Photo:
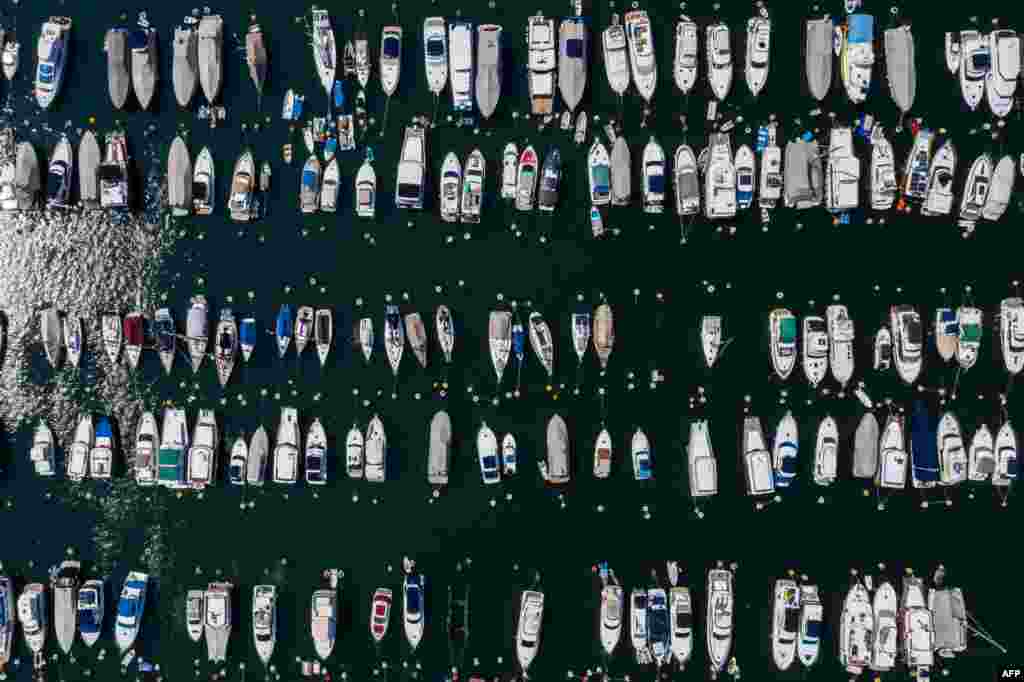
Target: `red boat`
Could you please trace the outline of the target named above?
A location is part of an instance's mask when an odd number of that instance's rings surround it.
[[[375,642],[381,642],[386,635],[390,619],[390,614],[392,603],[392,590],[385,588],[378,588],[373,595],[370,625],[371,634]]]

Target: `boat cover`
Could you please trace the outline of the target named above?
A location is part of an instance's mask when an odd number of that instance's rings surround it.
[[[789,344],[795,342],[797,331],[797,320],[793,317],[786,317],[781,320],[779,330],[780,342]]]
[[[383,41],[382,52],[383,52],[382,56],[386,58],[397,59],[400,54],[400,42],[398,38],[393,36],[389,36]]]
[[[870,43],[873,39],[873,16],[864,14],[854,14],[849,16],[848,23],[848,43],[852,44],[859,43]]]
[[[941,650],[963,651],[966,647],[966,632],[964,625],[966,618],[966,611],[963,601],[962,594],[959,589],[937,589],[932,592],[929,600],[933,616],[934,638],[934,649]]]
[[[281,307],[276,324],[276,335],[279,337],[290,337],[292,334],[292,314],[291,307],[286,304]]]
[[[128,47],[133,50],[146,48],[148,44],[148,35],[146,31],[142,30],[130,31],[128,35]]]
[[[143,320],[141,316],[127,316],[123,323],[125,342],[127,346],[142,346],[144,342],[143,325]]]
[[[912,107],[916,93],[916,74],[914,41],[909,29],[904,27],[884,31],[884,40],[886,67],[887,76],[893,100],[901,111],[906,112]]]
[[[911,454],[914,479],[921,482],[937,482],[939,478],[939,463],[936,433],[936,428],[923,402],[918,402],[914,409],[911,422]]]
[[[855,434],[853,465],[853,477],[858,478],[868,479],[874,477],[877,471],[878,461],[879,425],[875,415],[868,411],[861,419]]]
[[[113,435],[110,423],[106,418],[100,418],[95,429],[95,434],[96,438],[112,438]]]
[[[80,631],[85,634],[99,633],[100,623],[96,618],[96,613],[94,609],[98,606],[96,594],[92,589],[84,589],[79,592],[78,605],[78,618]]]

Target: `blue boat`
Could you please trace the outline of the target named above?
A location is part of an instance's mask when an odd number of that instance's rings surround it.
[[[517,364],[521,370],[525,357],[526,332],[522,324],[516,319],[512,326],[511,335],[512,349],[517,361]]]
[[[279,352],[279,357],[283,358],[286,353],[291,342],[294,326],[294,317],[292,309],[289,304],[282,304],[277,317],[275,334]]]
[[[345,101],[344,89],[342,81],[336,79],[333,86],[333,102],[335,110],[339,111],[343,110]]]
[[[911,421],[911,445],[912,479],[914,488],[931,488],[935,486],[939,478],[939,465],[937,441],[937,420],[933,419],[923,401],[919,401],[915,403]]]
[[[87,646],[92,646],[98,639],[101,633],[104,609],[103,604],[103,595],[104,587],[102,582],[98,580],[90,580],[85,583],[78,592],[77,611],[80,637]]]
[[[241,321],[239,329],[239,341],[244,362],[248,360],[256,344],[257,337],[256,322],[254,318],[246,318]]]
[[[148,575],[140,572],[130,572],[126,578],[118,605],[115,632],[115,637],[119,648],[122,653],[132,648],[136,640],[143,617],[148,579]]]
[[[327,138],[323,151],[325,163],[329,163],[333,159],[337,152],[338,146],[337,138],[332,135]]]

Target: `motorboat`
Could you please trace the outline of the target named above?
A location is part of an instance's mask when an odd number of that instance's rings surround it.
[[[544,608],[544,593],[533,590],[524,590],[521,595],[520,608],[516,638],[516,649],[519,665],[525,677],[539,649]]]
[[[126,362],[131,369],[136,369],[140,360],[142,348],[145,342],[145,331],[146,321],[141,312],[134,311],[125,316],[123,323],[123,336]]]
[[[249,458],[249,448],[243,434],[236,438],[229,451],[228,468],[228,481],[231,485],[240,486],[245,484]]]
[[[676,150],[673,164],[676,208],[677,214],[681,217],[696,215],[700,210],[700,183],[697,172],[697,160],[691,148],[685,144],[681,144]]]
[[[960,31],[960,62],[959,76],[962,98],[972,112],[976,110],[982,99],[991,67],[991,56],[989,42],[975,29]]]
[[[501,451],[502,474],[505,476],[511,476],[515,475],[518,465],[518,449],[515,437],[512,433],[506,433],[502,440]]]
[[[882,489],[904,489],[906,485],[908,464],[907,445],[904,430],[904,417],[892,413],[887,419],[878,445],[878,463],[876,472],[874,476],[876,486]]]
[[[752,416],[744,417],[741,441],[742,464],[746,482],[747,494],[751,496],[761,496],[773,494],[775,490],[775,477],[773,471],[773,463],[772,454],[768,451],[759,418]]]
[[[640,481],[653,480],[653,468],[651,448],[650,442],[646,434],[642,429],[638,428],[633,434],[631,440],[630,449],[634,480]]]
[[[360,88],[366,89],[371,71],[369,49],[369,42],[365,30],[361,26],[353,32],[353,47],[350,52],[346,43],[344,51],[345,70],[349,71],[350,60],[349,56],[351,53],[351,70],[355,75]]]
[[[442,220],[446,222],[454,222],[458,220],[460,204],[460,196],[462,181],[462,167],[458,158],[452,151],[446,155],[443,165],[440,180],[440,211]]]
[[[458,21],[448,25],[449,71],[454,112],[472,112],[474,96],[473,25],[466,21]]]
[[[1006,211],[1013,191],[1016,173],[1015,163],[1010,155],[1004,155],[995,166],[992,175],[987,196],[981,212],[982,219],[992,221],[998,221]]]
[[[1012,108],[1018,78],[1021,74],[1022,43],[1016,31],[1005,29],[998,29],[991,32],[988,37],[988,44],[990,59],[989,69],[985,79],[986,98],[991,112],[1000,119],[1005,118]],[[984,41],[984,35],[980,38]]]
[[[257,654],[263,664],[267,666],[273,654],[277,637],[277,589],[275,585],[255,585],[253,589],[252,606],[252,623],[253,639]]]
[[[602,428],[601,432],[597,436],[594,447],[594,466],[593,473],[596,479],[605,479],[609,477],[611,471],[613,448],[611,436],[606,428]]]
[[[950,411],[945,411],[939,421],[936,435],[939,460],[939,484],[945,486],[959,485],[967,476],[968,458],[964,445],[960,424],[954,413]]]
[[[610,159],[606,146],[596,138],[588,154],[588,176],[591,202],[594,207],[608,205],[611,200],[611,184]]]
[[[651,656],[656,666],[660,668],[668,664],[672,656],[671,643],[671,624],[667,596],[663,588],[649,588],[647,592],[647,616],[648,642]]]
[[[293,485],[297,482],[299,473],[299,451],[301,438],[298,414],[297,409],[292,407],[282,407],[273,454],[273,482],[278,484]]]
[[[630,85],[631,80],[629,58],[628,59],[626,32],[617,14],[613,14],[611,24],[602,33],[602,40],[603,60],[607,80],[612,91],[621,98]]]
[[[587,351],[590,345],[592,325],[591,315],[588,307],[580,307],[570,315],[570,327],[572,331],[572,336],[573,348],[577,356],[579,365],[582,365]]]
[[[796,318],[788,309],[779,308],[771,311],[769,317],[770,350],[772,365],[777,376],[784,381],[791,375],[797,359],[797,323]]]
[[[255,216],[255,208],[253,199],[256,185],[256,171],[254,159],[250,149],[244,149],[235,162],[232,177],[228,203],[228,207],[231,219],[236,222],[250,222]],[[300,203],[305,212],[308,198],[306,192],[307,174],[305,168],[303,172]],[[317,180],[319,178],[319,161],[316,165]],[[210,190],[212,190],[212,174]]]
[[[570,479],[569,435],[567,426],[560,415],[554,413],[548,422],[546,432],[546,457],[538,465],[545,482],[550,485],[559,485],[568,483]]]
[[[405,343],[405,330],[398,306],[389,303],[385,308],[384,323],[384,343],[386,352],[393,374],[397,377]]]
[[[109,480],[112,476],[115,442],[112,427],[108,418],[102,416],[96,421],[93,446],[89,453],[89,474],[92,478],[102,480]]]
[[[855,326],[853,320],[849,317],[847,307],[841,304],[832,304],[827,307],[826,314],[829,342],[829,367],[833,377],[844,389],[852,377],[854,368],[854,359],[853,344],[855,336]]]
[[[772,658],[777,669],[781,671],[788,670],[792,665],[796,657],[796,652],[801,610],[800,599],[801,593],[795,581],[789,578],[776,580],[774,587],[774,594],[771,637],[772,641]]]
[[[314,6],[312,10],[312,39],[311,44],[314,61],[320,81],[328,96],[332,89],[335,78],[337,66],[337,46],[328,11]]]
[[[535,311],[529,315],[528,322],[530,344],[538,360],[545,369],[549,379],[553,377],[554,345],[553,338],[549,327],[546,321],[540,313]]]
[[[94,441],[94,433],[91,414],[83,414],[80,418],[76,427],[74,438],[68,451],[66,465],[66,474],[69,480],[76,483],[83,480],[89,475],[90,454]]]
[[[956,76],[959,74],[961,53],[960,39],[959,32],[945,32],[945,46],[944,51],[947,68],[951,75]]]
[[[776,488],[788,488],[797,474],[798,436],[798,429],[796,421],[791,412],[787,411],[778,424],[773,441],[772,460]]]
[[[870,173],[869,179],[872,209],[878,211],[887,211],[892,208],[898,189],[898,185],[895,174],[894,157],[891,144],[882,131],[880,126],[876,125],[877,133],[872,134],[872,151]]]
[[[329,451],[326,431],[319,419],[314,419],[306,435],[304,465],[306,484],[313,486],[322,486],[327,484],[328,475],[327,470]]]
[[[398,208],[415,209],[422,209],[423,205],[426,174],[426,140],[424,128],[414,125],[406,127],[396,174],[395,202]]]
[[[268,71],[268,57],[261,26],[254,21],[248,27],[245,38],[246,58],[250,78],[254,85],[258,97],[262,97]]]
[[[360,167],[355,180],[355,193],[356,213],[358,217],[367,218],[374,218],[375,214],[376,184],[376,175],[372,165],[367,158]]]
[[[994,439],[987,424],[982,424],[975,432],[971,440],[968,455],[968,467],[967,480],[973,482],[980,482],[990,480],[995,467]]]
[[[712,444],[709,424],[707,420],[698,419],[691,422],[689,429],[689,437],[686,452],[688,467],[691,497],[698,498],[716,495],[718,491],[717,461]]]
[[[657,68],[651,23],[646,11],[635,9],[626,13],[623,19],[625,28],[632,78],[638,92],[647,104],[651,102],[657,83]]]
[[[116,313],[106,313],[101,316],[101,336],[104,349],[111,364],[117,364],[120,353],[123,340],[123,336],[122,322],[120,316]]]
[[[75,315],[66,315],[63,320],[63,334],[64,344],[67,354],[67,359],[71,366],[77,369],[79,368],[81,358],[84,346],[84,331],[82,318]]]
[[[689,94],[695,85],[698,74],[698,28],[696,23],[687,16],[682,15],[676,24],[673,69],[675,83],[678,89],[685,95]]]
[[[94,133],[90,130],[86,130],[82,135],[78,150],[78,166],[79,198],[84,208],[89,209],[94,209],[100,206],[100,193],[99,170],[101,163],[101,154],[98,142]]]
[[[455,343],[456,335],[454,321],[451,311],[447,305],[440,304],[435,312],[435,327],[438,338],[438,343],[442,352],[445,364],[451,364]]]
[[[364,477],[364,457],[365,443],[363,434],[357,425],[353,424],[346,436],[346,460],[345,467],[348,477],[352,479],[360,479]]]
[[[62,135],[54,149],[48,166],[46,196],[47,196],[47,208],[69,208],[72,184],[73,166],[73,152],[66,135]]]
[[[188,108],[198,86],[198,30],[189,23],[175,28],[172,46],[172,83],[176,100],[181,108]],[[121,78],[128,80],[128,70],[125,64]],[[110,54],[108,50],[108,63],[110,58]]]
[[[49,307],[40,312],[40,330],[45,354],[52,368],[59,369],[63,356],[62,329],[59,314],[56,308]]]
[[[932,612],[926,600],[923,580],[915,576],[908,576],[903,579],[899,613],[900,617],[899,630],[902,634],[902,654],[907,667],[916,674],[917,679],[928,679],[934,662],[935,648],[935,626]]]
[[[883,34],[886,74],[891,97],[902,114],[906,115],[912,108],[916,94],[916,76],[915,45],[910,25],[905,22],[897,26],[886,29]]]
[[[205,357],[208,344],[208,308],[205,296],[201,295],[192,296],[186,323],[186,339],[193,373],[197,373]]]
[[[406,337],[409,343],[410,348],[414,356],[422,368],[425,368],[427,364],[427,347],[428,341],[425,326],[419,313],[417,312],[411,312],[404,317],[404,325],[406,332]]]
[[[928,188],[921,209],[922,214],[930,216],[948,215],[952,210],[954,199],[954,190],[953,186],[957,157],[952,141],[946,140],[933,157],[928,178]]]
[[[17,616],[22,628],[22,633],[27,647],[32,654],[41,656],[45,645],[48,625],[48,617],[47,598],[44,585],[40,583],[30,583],[25,586],[17,600]]]
[[[988,196],[992,177],[993,165],[990,155],[982,153],[973,163],[968,174],[961,197],[960,214],[961,223],[972,223],[979,220]]]
[[[284,302],[280,308],[276,319],[275,334],[279,357],[283,359],[291,343],[294,332],[294,316],[292,306]]]
[[[105,607],[104,599],[105,587],[103,580],[92,579],[86,581],[78,591],[76,609],[79,635],[87,648],[92,647],[98,640],[102,630]],[[0,594],[0,599],[4,598]]]
[[[632,165],[628,145],[624,136],[617,136],[613,144],[610,157],[611,167],[611,204],[618,206],[627,206],[631,203],[632,195]]]
[[[364,453],[364,475],[366,480],[372,482],[381,482],[387,479],[387,443],[383,422],[375,413],[370,421],[366,430]]]
[[[37,45],[37,65],[34,82],[34,92],[36,100],[42,110],[48,109],[60,91],[64,79],[70,47],[70,33],[72,26],[71,17],[51,16],[42,26]]]
[[[313,214],[319,209],[321,188],[322,168],[319,158],[314,154],[309,156],[304,165],[301,176],[299,199],[299,209],[304,214]],[[246,213],[251,214],[246,203]],[[250,182],[253,176],[247,176]],[[251,198],[251,183],[249,195]]]
[[[890,309],[890,329],[892,336],[893,360],[900,378],[907,384],[911,384],[916,381],[920,374],[922,366],[922,343],[923,335],[920,315],[910,305],[895,305]]]
[[[735,218],[737,205],[736,198],[736,171],[728,133],[713,133],[709,136],[707,164],[704,168],[704,216],[711,220]]]
[[[633,589],[630,593],[630,631],[631,641],[637,663],[646,664],[650,662],[650,652],[648,630],[647,591],[642,589]]]
[[[69,654],[75,638],[77,627],[77,597],[80,580],[81,562],[72,560],[66,560],[61,562],[55,573],[51,578],[51,584],[54,605],[53,610],[54,629],[58,646],[65,655]]]
[[[664,203],[666,191],[666,157],[663,149],[656,139],[652,136],[644,149],[642,160],[643,199],[643,209],[645,213],[658,214],[664,212]]]
[[[1018,457],[1018,442],[1015,431],[1010,422],[1006,421],[1000,427],[997,433],[995,445],[996,453],[995,469],[993,472],[991,480],[994,487],[1002,489],[1009,487],[1017,477]]]
[[[497,376],[497,383],[501,383],[504,371],[507,366],[512,345],[511,338],[512,316],[511,312],[507,310],[493,310],[489,316],[488,333],[490,353],[493,367]]]
[[[338,608],[336,591],[332,589],[322,589],[314,592],[311,599],[310,618],[311,633],[317,655],[322,660],[329,658],[333,650],[337,635]]]
[[[755,174],[755,162],[754,153],[748,145],[744,144],[739,146],[736,152],[734,164],[736,181],[736,199],[737,209],[744,210],[752,205],[754,196]]]
[[[333,340],[333,315],[330,309],[326,308],[318,308],[315,313],[313,327],[313,335],[319,361],[321,368],[325,367],[330,351]]]
[[[589,56],[589,33],[587,18],[580,16],[571,16],[562,20],[559,27],[558,85],[563,100],[569,113],[577,110],[586,88]]]
[[[193,206],[192,193],[194,178],[191,159],[184,139],[179,134],[173,141],[168,155],[167,170],[168,192],[168,202],[173,216],[185,216],[191,213]]]
[[[51,477],[56,475],[55,460],[55,442],[53,432],[44,421],[40,420],[35,429],[30,454],[30,459],[37,475],[45,477]]]
[[[402,28],[397,25],[386,25],[382,29],[380,56],[380,76],[382,89],[387,97],[391,97],[397,91],[401,70],[401,58]]]
[[[608,657],[613,654],[621,638],[622,630],[623,598],[623,590],[618,584],[607,584],[602,587],[600,599],[600,634],[602,647]]]
[[[140,629],[144,613],[149,576],[145,573],[134,571],[130,571],[125,579],[119,599],[115,624],[115,639],[119,649],[122,654],[131,649],[134,645]]]
[[[769,72],[770,43],[771,33],[771,20],[766,16],[757,16],[748,19],[747,26],[746,60],[745,75],[747,84],[752,96],[757,97],[766,84]],[[725,98],[719,96],[720,100]]]
[[[692,656],[693,648],[693,611],[690,591],[688,587],[682,586],[672,586],[669,591],[669,608],[671,629],[670,644],[670,652],[679,670],[682,671]]]
[[[874,19],[871,15],[855,13],[847,16],[845,26],[836,27],[840,76],[850,101],[855,104],[863,103],[866,99],[871,86],[872,70],[875,59],[873,48],[874,32]]]
[[[938,447],[939,439],[936,421],[923,401],[916,401],[913,410],[911,418],[911,481],[914,488],[919,489],[928,489],[933,488],[940,482],[941,466]]]
[[[706,644],[710,668],[713,676],[717,677],[726,667],[732,649],[734,604],[733,581],[733,573],[727,569],[718,568],[709,570],[707,581]]]
[[[559,149],[555,148],[548,152],[542,165],[538,184],[537,201],[538,208],[541,212],[552,213],[558,205],[559,190],[562,173],[562,164],[561,155]]]
[[[208,102],[213,105],[220,93],[223,77],[223,19],[220,15],[207,14],[200,19],[198,30],[197,55],[198,59],[198,70],[200,86]]]
[[[475,80],[475,89],[477,105],[482,117],[486,119],[490,118],[496,109],[501,94],[502,60],[502,26],[494,24],[483,24],[477,28],[477,68]]]
[[[215,170],[211,152],[208,147],[203,147],[196,159],[191,178],[192,184],[187,194],[191,197],[192,207],[197,215],[212,215],[215,203]]]
[[[147,110],[156,91],[156,85],[158,77],[157,32],[152,26],[140,27],[128,33],[128,44],[131,50],[131,69],[132,85],[137,99],[142,110]]]
[[[882,672],[890,671],[895,666],[899,648],[898,623],[898,598],[895,590],[889,580],[883,580],[876,589],[872,601],[874,624],[874,634],[870,642],[871,650],[870,665],[871,671]]]
[[[239,340],[238,329],[233,312],[226,308],[221,310],[219,322],[216,329],[214,359],[221,388],[225,387],[231,376],[238,354]]]
[[[428,438],[428,457],[427,478],[430,485],[438,487],[445,487],[448,483],[452,449],[452,429],[451,420],[447,412],[440,410],[432,417]],[[359,455],[361,462],[361,451]]]
[[[226,660],[228,644],[232,628],[232,598],[233,584],[226,582],[209,583],[204,594],[204,635],[207,646],[208,660],[212,663],[222,663]]]
[[[1011,376],[1018,374],[1024,367],[1024,299],[1017,297],[1002,299],[1000,305],[999,320],[1000,348],[1004,366]]]
[[[134,475],[136,483],[141,486],[154,486],[158,480],[158,459],[160,444],[158,425],[155,416],[152,412],[146,411],[141,414],[136,429],[134,441]]]
[[[872,643],[874,635],[874,618],[871,601],[867,590],[862,582],[858,581],[851,587],[846,596],[840,618],[839,639],[839,654],[840,662],[851,675],[859,675],[872,663]]]
[[[392,605],[393,592],[388,588],[379,588],[373,593],[371,604],[370,631],[372,638],[376,644],[380,644],[386,636],[390,623],[390,616]]]
[[[854,478],[865,479],[873,479],[877,476],[879,455],[880,435],[878,420],[871,411],[866,411],[861,418],[856,429],[854,439],[854,450],[852,460],[852,474]]]
[[[424,54],[424,64],[428,88],[435,96],[439,96],[447,84],[449,72],[449,55],[447,37],[447,28],[444,17],[428,17],[424,20],[422,33]]]
[[[832,18],[827,15],[820,19],[808,19],[805,26],[805,72],[809,91],[812,97],[819,102],[823,100],[831,87],[833,62],[833,38],[834,26]]]
[[[2,46],[2,55],[0,55],[0,63],[4,76],[8,81],[12,81],[16,75],[19,64],[20,44],[17,40],[14,31],[7,31]]]
[[[105,209],[120,210],[128,209],[130,200],[127,168],[129,159],[126,138],[124,132],[117,130],[108,134],[106,140],[106,151],[104,161],[99,165],[98,172],[100,191],[100,206]]]
[[[423,637],[425,621],[424,611],[425,607],[425,578],[421,573],[407,575],[403,582],[403,618],[404,634],[412,652],[415,652]]]
[[[515,143],[510,142],[506,144],[503,152],[501,198],[512,200],[516,198],[518,171],[519,150]]]
[[[459,212],[461,222],[469,224],[479,223],[483,199],[484,183],[486,172],[485,160],[479,149],[474,149],[467,158],[465,167],[464,178],[461,189],[456,190],[460,193],[459,202],[460,200]]]
[[[539,160],[532,145],[524,148],[519,158],[516,185],[515,208],[520,211],[532,211],[535,204],[539,170]]]
[[[555,25],[554,20],[539,14],[527,18],[526,40],[528,53],[528,89],[532,114],[536,116],[544,116],[552,113],[554,101],[557,59]]]
[[[187,461],[186,452],[189,442],[188,426],[185,409],[169,406],[164,409],[160,432],[162,436],[158,453],[158,485],[173,489],[184,489],[186,485],[186,467]]]
[[[803,210],[820,205],[823,199],[825,178],[821,157],[817,143],[812,140],[797,139],[788,141],[785,152],[785,159],[784,205],[799,210]]]
[[[828,370],[829,350],[829,335],[825,320],[817,316],[806,316],[803,321],[803,334],[802,357],[804,372],[810,385],[816,388],[824,378]]]
[[[957,309],[956,313],[958,330],[956,356],[958,363],[963,370],[968,370],[974,366],[978,358],[983,330],[982,323],[983,314],[980,309],[968,305]]]
[[[593,328],[592,337],[594,349],[603,372],[606,368],[615,342],[614,319],[612,308],[606,301],[596,307],[592,318]]]
[[[797,643],[797,656],[804,668],[810,668],[816,663],[819,657],[824,626],[824,613],[817,585],[802,584],[799,586],[800,592],[800,610],[799,635]]]
[[[201,490],[216,483],[216,475],[219,467],[217,454],[220,446],[218,428],[214,411],[209,409],[200,409],[193,432],[192,445],[188,451],[188,459],[187,482],[190,488]]]
[[[935,137],[933,132],[926,128],[921,128],[915,133],[913,144],[904,166],[902,186],[903,195],[908,199],[914,201],[923,201],[926,197],[929,184],[932,153]]]
[[[337,158],[332,158],[326,165],[319,191],[319,210],[326,213],[335,213],[337,209],[338,197],[340,186],[340,167]]]
[[[858,206],[859,192],[860,168],[859,160],[854,154],[852,129],[847,127],[833,127],[830,132],[829,152],[825,178],[825,206],[830,212],[838,213],[854,209]]]
[[[816,436],[814,461],[812,471],[812,477],[815,484],[821,486],[829,486],[835,482],[837,476],[838,462],[839,435],[838,426],[833,417],[826,415],[819,423]]]

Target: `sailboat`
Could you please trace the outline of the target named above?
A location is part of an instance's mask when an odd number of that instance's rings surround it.
[[[535,311],[531,313],[528,320],[530,343],[537,358],[546,371],[549,379],[553,377],[554,345],[549,326],[540,313]]]
[[[328,11],[314,6],[312,10],[312,47],[314,60],[320,81],[329,96],[335,79],[337,60],[337,51],[335,39]]]
[[[239,341],[238,330],[234,315],[230,309],[226,308],[221,310],[220,317],[216,331],[215,352],[215,362],[219,381],[223,389],[229,380],[237,358]]]
[[[186,338],[193,372],[197,373],[206,355],[208,340],[208,311],[206,298],[202,295],[193,296],[187,317]]]

